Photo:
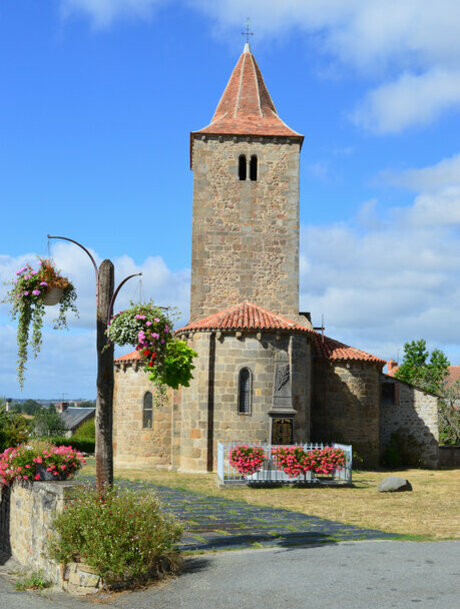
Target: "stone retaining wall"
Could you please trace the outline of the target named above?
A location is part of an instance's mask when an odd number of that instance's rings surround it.
[[[0,550],[12,558],[29,571],[35,572],[41,571],[45,579],[70,592],[85,594],[96,591],[101,583],[99,577],[82,565],[63,567],[46,556],[47,545],[52,529],[52,524],[56,514],[62,511],[69,498],[70,491],[76,485],[73,481],[47,482],[15,481],[11,487],[0,488]]]

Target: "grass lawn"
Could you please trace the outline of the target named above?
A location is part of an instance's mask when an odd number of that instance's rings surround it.
[[[417,469],[390,472],[372,471],[353,473],[354,488],[303,488],[283,487],[270,489],[248,487],[217,489],[215,474],[190,474],[138,468],[120,468],[115,471],[115,479],[142,480],[173,487],[260,505],[283,508],[358,526],[434,540],[451,539],[460,539],[460,470],[447,470],[437,471]],[[380,480],[389,475],[407,478],[413,486],[413,492],[393,493],[377,493],[377,486]],[[95,474],[94,459],[89,459],[81,474]]]

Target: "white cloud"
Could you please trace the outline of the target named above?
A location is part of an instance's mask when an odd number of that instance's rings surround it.
[[[455,70],[434,69],[419,75],[408,73],[402,74],[398,79],[378,87],[369,92],[352,115],[352,121],[370,131],[380,134],[401,132],[405,128],[429,124],[439,117],[444,112],[449,109],[460,109],[460,72]]]
[[[165,0],[62,0],[62,13],[66,17],[76,14],[83,14],[89,16],[94,27],[99,28],[105,28],[111,25],[115,21],[122,18],[139,19],[149,19],[157,7],[164,4]]]
[[[189,4],[200,9],[215,20],[219,36],[224,32],[241,26],[249,14],[259,40],[284,35],[292,30],[303,31],[325,56],[334,63],[354,69],[373,81],[385,79],[386,83],[375,85],[352,115],[356,123],[374,133],[396,133],[408,127],[425,125],[435,120],[448,109],[458,107],[460,103],[460,76],[458,69],[460,58],[460,5],[457,0],[444,0],[423,3],[423,9],[418,0],[350,0],[346,2],[341,0],[240,0],[189,0]]]
[[[397,186],[403,186],[415,191],[433,192],[437,192],[446,188],[460,187],[460,154],[456,154],[449,158],[442,160],[436,164],[425,168],[417,169],[412,169],[396,173],[386,172],[382,174],[383,179]]]
[[[314,324],[318,325],[324,312],[327,334],[386,358],[394,357],[405,341],[423,337],[433,346],[439,346],[449,353],[455,364],[460,363],[460,240],[459,236],[460,216],[460,188],[452,184],[460,179],[451,168],[456,161],[448,159],[432,167],[404,172],[398,177],[393,175],[393,181],[412,185],[422,184],[428,188],[418,193],[409,208],[392,208],[382,217],[374,200],[365,203],[357,216],[348,224],[317,227],[307,226],[302,229],[301,244],[301,310],[312,311]],[[374,222],[376,214],[381,221]]]
[[[96,28],[106,28],[119,19],[150,19],[158,7],[175,2],[184,4],[204,14],[212,20],[216,35],[235,40],[235,29],[241,30],[248,15],[251,19],[258,40],[279,38],[293,31],[304,32],[311,44],[315,45],[329,63],[323,70],[336,73],[331,64],[356,70],[375,83],[352,114],[357,125],[376,133],[396,133],[408,127],[422,126],[437,119],[448,109],[457,108],[460,103],[460,76],[458,69],[460,58],[460,5],[458,0],[443,0],[424,2],[422,8],[419,0],[276,0],[60,0],[64,16],[79,14],[88,16]]]
[[[69,316],[70,333],[51,331],[51,322],[55,314],[55,307],[48,307],[44,330],[42,350],[37,359],[29,358],[23,396],[50,397],[66,392],[74,397],[82,396],[93,397],[95,392],[95,318],[96,312],[95,289],[95,274],[90,261],[80,249],[73,245],[60,242],[53,246],[52,255],[57,267],[74,283],[78,297],[76,304],[80,315],[79,319]],[[161,257],[149,257],[141,264],[137,264],[127,255],[114,260],[115,270],[115,287],[124,277],[142,271],[142,294],[144,301],[153,298],[158,305],[177,307],[181,313],[176,327],[188,320],[190,273],[188,269],[174,272],[169,269]],[[0,341],[2,354],[0,368],[0,396],[6,393],[19,397],[19,388],[16,381],[16,324],[8,319],[8,305],[0,304]],[[15,275],[16,270],[28,262],[34,265],[36,260],[35,253],[18,257],[0,256],[0,283],[11,280]],[[115,305],[115,312],[126,308],[131,300],[137,301],[141,298],[139,278],[135,277],[125,284],[120,292]],[[98,265],[102,260],[98,253],[92,252]],[[7,288],[2,286],[0,301],[5,295]]]

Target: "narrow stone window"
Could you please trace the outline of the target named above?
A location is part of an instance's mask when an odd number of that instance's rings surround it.
[[[244,155],[240,155],[239,158],[238,172],[240,181],[245,181],[247,177],[247,163],[246,156]]]
[[[143,429],[151,429],[153,425],[153,398],[152,393],[149,391],[145,393],[143,400]]]
[[[251,371],[247,368],[242,368],[239,373],[238,388],[238,414],[251,414],[251,404],[252,384]]]
[[[382,406],[393,406],[399,404],[399,384],[392,382],[383,382],[381,386],[382,402]]]
[[[257,181],[258,161],[257,157],[256,155],[252,155],[250,161],[250,180],[253,181]]]

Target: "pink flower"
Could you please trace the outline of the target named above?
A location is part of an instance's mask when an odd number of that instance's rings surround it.
[[[23,295],[26,296],[30,295],[29,294],[29,291],[24,291]]]
[[[32,293],[35,297],[36,296],[40,295],[41,292],[38,290],[33,290]]]
[[[42,281],[41,283],[40,281],[40,286],[43,286],[47,287],[48,285],[46,281]]]

